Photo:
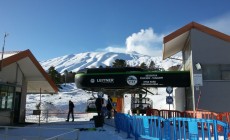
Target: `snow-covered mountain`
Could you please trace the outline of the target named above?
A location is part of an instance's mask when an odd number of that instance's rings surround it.
[[[148,67],[150,63],[152,61],[154,61],[155,65],[158,67],[166,69],[172,66],[174,66],[181,63],[181,60],[169,59],[162,61],[162,57],[154,57],[137,53],[136,52],[128,53],[105,52],[84,52],[86,53],[73,54],[62,56],[44,61],[39,62],[45,70],[47,70],[52,66],[54,66],[57,71],[63,74],[65,70],[69,71],[76,72],[81,69],[86,68],[96,68],[100,66],[111,66],[113,62],[117,59],[121,59],[126,60],[126,63],[130,66],[139,66],[143,61]]]

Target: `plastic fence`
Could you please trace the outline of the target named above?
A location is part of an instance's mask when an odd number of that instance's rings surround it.
[[[188,118],[176,117],[165,119],[161,117],[157,116],[131,116],[127,114],[117,113],[115,117],[115,123],[116,129],[118,132],[122,131],[127,133],[127,138],[133,137],[137,140],[140,138],[150,139],[169,140],[182,140],[186,139],[193,140],[208,140],[220,140],[218,139],[224,140],[228,140],[229,127],[228,123],[223,122],[218,120],[208,119]],[[218,128],[221,128],[222,131],[218,131]]]

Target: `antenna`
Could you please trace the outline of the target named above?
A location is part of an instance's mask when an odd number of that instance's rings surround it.
[[[2,70],[3,56],[4,54],[5,42],[6,37],[10,34],[6,33],[5,32],[4,39],[4,40],[2,48],[2,54],[1,58],[0,71]]]

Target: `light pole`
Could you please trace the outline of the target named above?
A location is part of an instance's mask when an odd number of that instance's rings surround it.
[[[5,42],[5,40],[8,35],[8,33],[5,33],[4,38],[4,40],[2,48],[2,54],[1,58],[0,71],[2,70],[2,64],[4,52]]]

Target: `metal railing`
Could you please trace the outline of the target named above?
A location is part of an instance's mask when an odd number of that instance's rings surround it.
[[[40,115],[35,115],[33,114],[33,110],[26,110],[26,113],[25,122],[40,123],[45,123],[56,122],[65,121],[67,117],[68,113],[69,112],[63,111],[55,111],[57,112],[46,110],[41,110],[41,111]],[[79,113],[74,113],[74,118],[87,118],[91,117],[88,115],[94,116],[90,114],[96,114],[94,113],[81,113],[77,112]],[[70,118],[71,120],[71,116],[70,114]]]

